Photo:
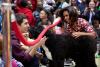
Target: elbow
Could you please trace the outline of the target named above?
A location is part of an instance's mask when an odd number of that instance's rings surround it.
[[[97,36],[97,35],[94,31],[92,34],[93,39],[94,38],[98,37]]]

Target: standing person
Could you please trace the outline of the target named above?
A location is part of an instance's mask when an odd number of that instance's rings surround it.
[[[38,48],[39,47],[44,44],[46,43],[44,42],[48,39],[45,37],[43,37],[36,45],[29,47],[31,48],[25,49],[23,46],[23,44],[22,46],[19,40],[15,35],[15,33],[12,29],[11,35],[11,39],[12,51],[12,56],[17,60],[23,63],[24,67],[33,67],[31,66],[35,67],[39,67],[38,60],[37,61],[35,57],[36,51]],[[19,14],[16,14],[16,19],[20,29],[22,33],[27,33],[29,29],[29,26],[27,18],[24,14],[21,13],[17,13]]]
[[[65,53],[69,52],[69,54],[66,54],[66,58],[70,57],[69,56],[75,61],[76,65],[75,67],[97,67],[95,61],[96,44],[96,40],[95,37],[96,39],[96,34],[91,25],[89,25],[89,24],[85,19],[79,18],[78,19],[78,14],[76,10],[72,7],[68,7],[66,8],[65,8],[60,11],[60,15],[64,23],[63,22],[62,28],[64,29],[63,33],[67,35],[69,36],[67,37],[71,37],[67,39],[69,40],[67,45],[69,46],[70,50],[66,49],[67,52]]]

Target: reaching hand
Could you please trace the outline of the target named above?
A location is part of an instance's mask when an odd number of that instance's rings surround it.
[[[45,35],[37,44],[38,48],[39,47],[45,44],[45,42],[47,39],[47,37]]]

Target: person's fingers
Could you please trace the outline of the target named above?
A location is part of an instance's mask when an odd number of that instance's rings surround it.
[[[44,39],[46,42],[47,38],[46,35]]]
[[[38,43],[39,46],[44,45],[46,40],[47,40],[46,36],[45,36],[42,38],[41,39]]]
[[[46,41],[47,39],[47,37],[45,36],[40,40]]]

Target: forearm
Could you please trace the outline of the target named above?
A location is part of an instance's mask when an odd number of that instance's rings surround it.
[[[38,48],[40,47],[38,43],[35,45],[30,47],[26,52],[30,54],[28,55],[34,56],[36,53]]]
[[[81,36],[90,36],[94,38],[96,38],[96,33],[94,32],[73,32],[72,35],[73,37],[77,38]]]
[[[81,32],[81,35],[85,36],[83,35],[94,37],[92,38],[96,38],[96,33],[94,32]]]

